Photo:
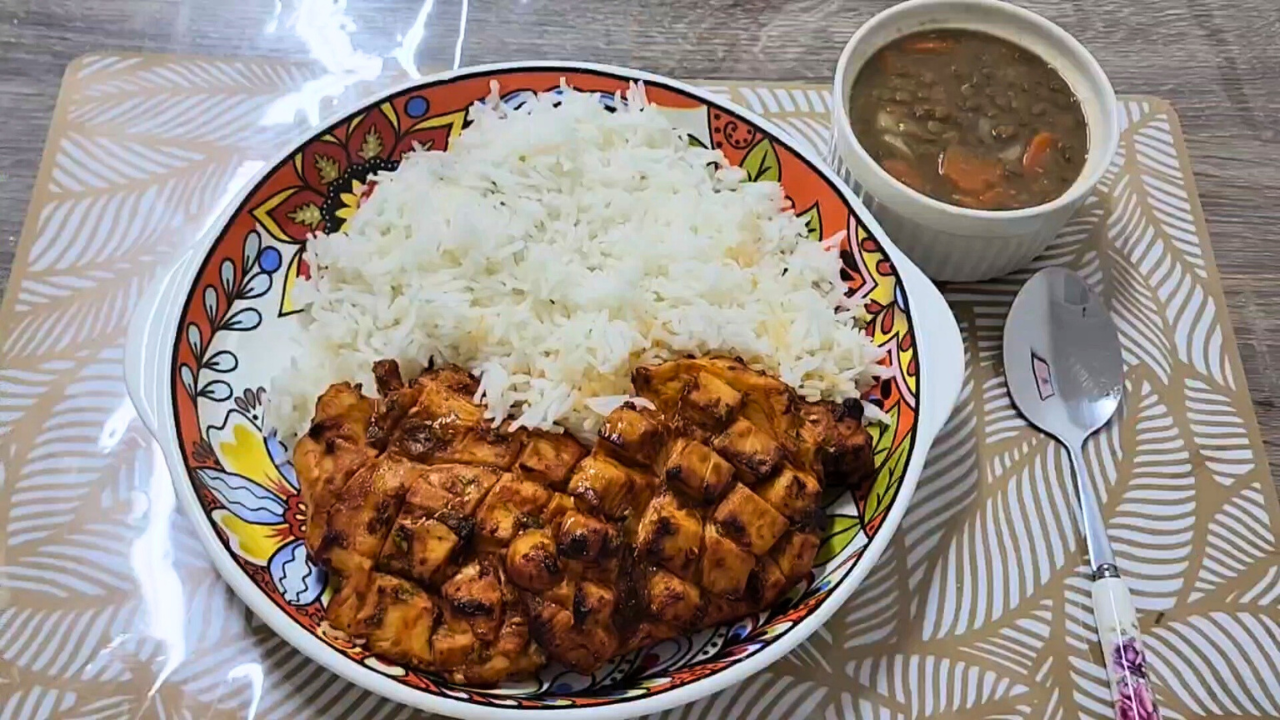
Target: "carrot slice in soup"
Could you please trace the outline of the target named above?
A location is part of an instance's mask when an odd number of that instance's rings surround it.
[[[920,37],[908,41],[903,44],[903,48],[908,52],[919,53],[941,53],[950,50],[953,46],[953,42],[947,39],[934,37]]]
[[[1025,173],[1042,173],[1048,164],[1049,154],[1056,146],[1058,142],[1056,136],[1048,132],[1040,132],[1029,142],[1022,161]]]
[[[977,195],[958,195],[953,197],[957,203],[965,207],[982,210],[993,210],[1006,209],[1013,197],[1009,190],[1003,187],[996,187]]]
[[[976,196],[1001,183],[1004,177],[1002,164],[998,159],[982,157],[959,146],[953,145],[942,153],[939,169],[942,175],[952,182],[954,186],[964,194]]]
[[[922,190],[923,182],[919,173],[908,163],[904,160],[897,158],[890,158],[885,160],[881,163],[882,167],[892,176],[899,181],[911,188],[918,191]]]

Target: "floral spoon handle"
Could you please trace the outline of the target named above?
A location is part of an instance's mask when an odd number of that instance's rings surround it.
[[[1150,684],[1136,615],[1127,586],[1120,577],[1115,565],[1106,564],[1096,568],[1092,594],[1093,606],[1101,644],[1104,654],[1116,720],[1159,720],[1160,716]]]

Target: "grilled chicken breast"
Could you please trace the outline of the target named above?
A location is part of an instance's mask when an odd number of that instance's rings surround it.
[[[373,368],[381,399],[364,398],[358,386],[337,383],[320,396],[311,430],[296,444],[295,462],[309,513],[306,547],[332,574],[338,587],[326,610],[329,622],[387,658],[440,674],[455,682],[490,684],[529,675],[552,658],[583,674],[596,670],[614,655],[768,607],[810,571],[825,525],[819,501],[824,487],[859,483],[871,472],[870,438],[861,424],[860,404],[805,403],[785,384],[730,358],[683,359],[634,371],[633,384],[656,410],[625,404],[606,417],[592,450],[568,435],[491,426],[474,400],[478,381],[456,365],[431,368],[407,384],[393,361],[381,361]]]

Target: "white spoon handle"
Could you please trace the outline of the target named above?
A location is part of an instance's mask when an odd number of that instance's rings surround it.
[[[1159,720],[1160,716],[1150,684],[1136,615],[1127,586],[1119,576],[1097,578],[1092,587],[1092,602],[1101,645],[1104,655],[1116,720]]]

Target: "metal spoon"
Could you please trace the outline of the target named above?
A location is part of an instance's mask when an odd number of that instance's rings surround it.
[[[1058,268],[1048,268],[1031,277],[1016,296],[1005,324],[1003,358],[1007,385],[1014,404],[1028,421],[1066,446],[1075,476],[1086,544],[1093,575],[1092,600],[1117,719],[1124,720],[1155,720],[1159,717],[1148,677],[1137,619],[1127,587],[1122,580],[1104,526],[1097,497],[1087,477],[1083,456],[1083,442],[1111,419],[1120,404],[1125,379],[1118,332],[1101,301],[1077,274]]]

